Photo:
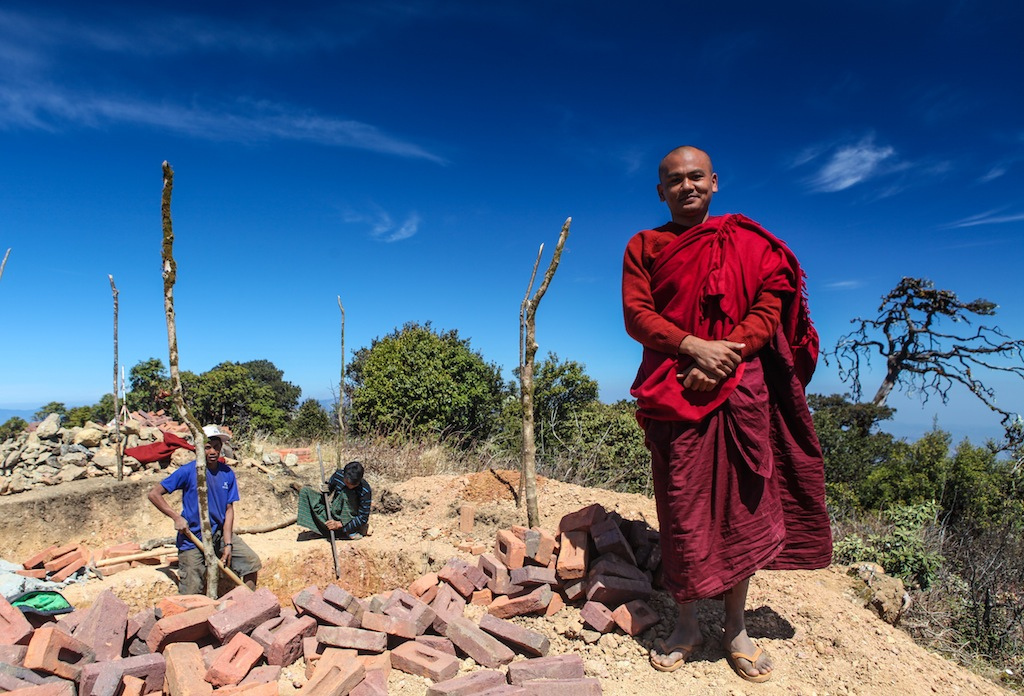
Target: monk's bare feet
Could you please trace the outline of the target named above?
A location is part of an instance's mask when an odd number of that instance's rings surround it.
[[[703,639],[693,603],[680,607],[679,617],[672,633],[655,647],[651,649],[650,659],[653,666],[661,671],[672,671],[676,669],[690,657],[702,643]]]
[[[769,678],[774,666],[771,658],[752,641],[745,629],[731,636],[727,633],[724,637],[722,647],[730,657],[730,662],[735,670],[748,680],[765,681]]]

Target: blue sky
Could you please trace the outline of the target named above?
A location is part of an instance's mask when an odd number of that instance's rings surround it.
[[[657,162],[673,146],[693,143],[711,152],[721,182],[712,213],[744,212],[791,244],[808,272],[812,313],[826,346],[832,346],[856,315],[868,316],[903,275],[924,276],[970,300],[981,295],[999,303],[998,324],[1011,335],[1024,336],[1024,300],[1017,281],[1024,254],[1024,54],[1024,5],[1002,2],[717,3],[492,3],[405,1],[362,3],[31,3],[14,0],[0,4],[0,248],[13,250],[0,284],[0,409],[34,408],[48,401],[89,404],[111,389],[111,273],[120,289],[120,359],[125,366],[167,354],[160,270],[161,161],[176,169],[173,209],[179,277],[176,292],[181,368],[201,372],[225,360],[271,359],[308,397],[327,398],[338,381],[339,294],[345,305],[348,352],[412,320],[459,331],[487,359],[511,369],[517,361],[518,309],[539,244],[552,250],[563,220],[572,215],[572,230],[560,268],[537,316],[540,350],[584,362],[606,401],[626,397],[641,353],[622,328],[619,289],[622,250],[632,233],[668,219],[655,191]],[[947,406],[895,397],[897,434],[916,435],[937,421],[955,434],[981,438],[998,434],[998,420],[956,391]],[[1021,384],[993,377],[1003,407],[1023,411]],[[845,391],[833,364],[820,366],[810,391]]]

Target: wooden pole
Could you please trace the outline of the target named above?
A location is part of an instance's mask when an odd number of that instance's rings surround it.
[[[117,459],[117,481],[123,481],[123,448],[121,444],[118,378],[119,374],[118,326],[119,292],[116,287],[112,274],[108,274],[113,298],[113,387],[115,434],[115,447]]]
[[[537,309],[557,269],[571,223],[571,216],[564,223],[552,258],[541,284],[532,298],[529,298],[543,246],[539,253],[527,292],[527,297],[521,305],[520,343],[521,359],[520,372],[523,427],[522,476],[525,480],[525,494],[527,506],[528,527],[539,526],[540,522],[536,491],[536,447],[534,437],[533,406],[533,395],[534,391],[533,376],[534,363],[537,350],[535,321]]]
[[[8,248],[5,254],[2,262],[0,262],[0,278],[2,278],[3,272],[7,262],[9,256],[12,248]]]
[[[339,427],[340,444],[344,446],[346,439],[345,421],[343,416],[345,392],[344,388],[345,382],[345,311],[339,294],[337,300],[341,316],[340,350],[341,354],[341,367],[339,387],[338,419]],[[341,454],[339,446],[337,465],[340,467]]]
[[[207,572],[207,595],[214,599],[217,593],[219,560],[216,556],[213,544],[212,530],[208,512],[205,455],[206,438],[201,426],[185,404],[179,369],[173,294],[173,288],[176,281],[176,263],[173,256],[174,233],[171,217],[171,196],[173,188],[173,170],[167,161],[162,164],[163,174],[163,186],[161,210],[163,234],[162,253],[165,315],[167,324],[172,397],[181,418],[188,426],[195,443],[198,504],[203,550]]]

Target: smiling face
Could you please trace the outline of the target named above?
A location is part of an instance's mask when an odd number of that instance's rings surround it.
[[[663,159],[659,167],[659,176],[660,182],[657,187],[659,198],[668,205],[673,222],[688,227],[701,223],[706,219],[713,194],[718,191],[717,176],[713,171],[710,157],[704,151],[690,147],[683,147],[672,151]]]

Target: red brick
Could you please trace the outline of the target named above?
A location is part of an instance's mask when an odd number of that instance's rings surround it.
[[[81,546],[76,543],[57,548],[51,557],[42,565],[49,571],[55,571],[65,566],[74,560],[82,557],[80,552]]]
[[[302,655],[304,638],[315,636],[318,626],[316,619],[311,616],[295,617],[276,617],[265,622],[252,631],[251,637],[262,646],[269,665],[284,666],[290,665]]]
[[[575,530],[561,533],[561,544],[556,566],[556,573],[558,578],[564,581],[578,579],[585,577],[587,573],[589,557],[588,534],[583,530]]]
[[[128,675],[122,677],[120,696],[145,696],[146,681],[142,679]]]
[[[326,652],[319,662],[310,680],[297,692],[306,696],[342,696],[349,693],[365,676],[365,668],[363,664],[354,658],[337,656]],[[359,630],[339,627],[333,627],[337,630]]]
[[[102,549],[101,557],[104,559],[136,553],[142,550],[141,546],[137,543],[133,542],[126,542],[108,547]]]
[[[488,608],[487,612],[499,618],[507,618],[520,615],[544,612],[550,603],[553,594],[550,585],[541,585],[531,592],[513,597],[502,596],[496,599]]]
[[[244,600],[255,592],[245,585],[237,585],[218,599],[218,608],[223,610],[240,600]]]
[[[565,607],[565,601],[561,593],[556,591],[552,595],[551,600],[544,612],[544,616],[549,617],[555,615]]]
[[[0,662],[17,666],[22,666],[24,657],[27,651],[27,645],[10,645],[0,644]],[[1,595],[0,599],[3,599]]]
[[[334,584],[329,584],[324,590],[321,597],[327,602],[343,610],[354,617],[354,622],[350,625],[357,627],[362,614],[365,609],[363,602],[344,589]]]
[[[436,617],[435,611],[425,603],[408,593],[401,590],[395,590],[384,606],[383,613],[408,621],[415,627],[416,634],[420,635],[432,624]]]
[[[455,617],[448,621],[444,635],[455,644],[457,648],[484,667],[494,668],[512,661],[515,656],[512,650],[482,630],[470,620],[463,617]]]
[[[189,594],[187,595],[174,595],[161,599],[158,603],[156,608],[161,612],[161,618],[165,618],[194,609],[206,606],[215,606],[219,604],[218,600],[205,596],[207,595]]]
[[[659,616],[646,602],[638,599],[622,604],[612,614],[616,624],[630,636],[635,636],[659,622]]]
[[[470,504],[463,504],[460,508],[460,531],[467,534],[472,532],[474,527],[476,508]]]
[[[510,579],[513,584],[525,587],[530,587],[544,584],[553,585],[556,583],[555,570],[546,567],[530,566],[512,570],[510,574]]]
[[[292,598],[293,605],[300,615],[308,615],[313,617],[320,623],[328,625],[347,627],[354,627],[359,625],[355,616],[326,601],[315,586],[303,590],[295,594]]]
[[[160,691],[164,682],[166,663],[163,654],[155,653],[99,663],[89,664],[82,669],[79,696],[117,696],[121,684],[124,676],[131,676],[146,680],[146,694]]]
[[[542,656],[547,654],[550,648],[550,642],[547,637],[539,633],[489,614],[481,616],[479,627],[484,631],[525,653],[537,656]]]
[[[488,588],[486,588],[473,592],[473,593],[470,599],[470,604],[478,606],[488,606],[494,599],[492,591]]]
[[[14,573],[25,577],[36,579],[44,579],[48,573],[43,567],[38,569],[26,570],[15,570]]]
[[[356,649],[345,649],[325,646],[317,643],[320,647],[318,652],[315,652],[305,660],[306,665],[305,674],[308,681],[312,676],[320,659],[325,655],[334,659],[356,659],[359,657]]]
[[[452,617],[462,616],[466,605],[465,599],[446,583],[442,583],[434,600],[430,605],[435,612],[436,617],[432,625],[439,633],[443,633],[447,620]]]
[[[130,563],[126,562],[121,563],[116,563],[103,566],[102,571],[101,571],[104,577],[126,571],[132,567]]]
[[[598,601],[610,607],[635,599],[647,599],[652,595],[653,591],[651,584],[647,581],[632,580],[613,576],[595,576],[588,581],[586,595],[589,600]]]
[[[494,555],[489,553],[480,555],[478,559],[478,567],[488,578],[487,587],[496,595],[503,595],[512,594],[523,589],[512,584],[508,567]]]
[[[370,671],[368,670],[364,676],[363,680],[352,689],[349,696],[388,696],[388,678],[387,674],[381,671]]]
[[[483,588],[487,582],[487,576],[478,568],[459,558],[451,558],[438,573],[438,578],[448,583],[464,598],[470,597],[473,591]]]
[[[589,531],[599,554],[615,553],[635,565],[636,561],[635,556],[631,547],[613,518],[608,518],[593,525]]]
[[[151,652],[161,652],[167,644],[179,642],[193,642],[201,639],[210,634],[210,628],[207,620],[217,612],[216,606],[210,605],[190,610],[180,614],[158,620],[151,629],[146,639],[146,643]]]
[[[256,641],[244,633],[236,633],[219,653],[205,674],[205,680],[216,686],[236,685],[240,682],[263,656],[263,647]]]
[[[426,645],[436,650],[452,655],[456,655],[455,645],[446,638],[440,636],[426,635],[416,637],[415,641]]]
[[[458,673],[460,661],[457,657],[435,649],[416,641],[409,641],[396,647],[391,653],[391,663],[394,668],[410,674],[426,677],[435,682],[451,679]]]
[[[575,602],[585,597],[587,586],[587,581],[584,579],[563,583],[562,588],[565,598],[569,602]]]
[[[62,681],[24,687],[8,692],[11,696],[75,696],[76,692],[74,683],[70,681]]]
[[[591,566],[588,573],[593,576],[600,575],[613,576],[642,581],[649,581],[648,576],[640,569],[617,554],[613,553],[600,556]]]
[[[411,621],[386,614],[381,614],[370,612],[364,612],[361,623],[363,629],[373,631],[408,639],[412,639],[419,635],[416,626]]]
[[[507,568],[512,569],[523,567],[525,560],[525,544],[519,539],[509,530],[500,530],[496,536],[494,551],[494,556],[504,564]]]
[[[79,555],[77,559],[65,566],[51,577],[51,582],[62,582],[81,569],[87,564],[87,559]]]
[[[355,628],[330,626],[320,626],[316,635],[318,641],[327,645],[344,648],[349,648],[369,652],[383,652],[387,647],[387,634]]]
[[[171,696],[201,696],[214,693],[212,685],[203,678],[206,670],[200,650],[196,644],[179,642],[168,645],[163,652],[166,660],[165,685],[165,693]]]
[[[86,612],[74,633],[75,637],[91,647],[94,651],[97,662],[122,658],[126,636],[129,609],[127,604],[109,590],[104,590],[97,597],[93,604]]]
[[[408,590],[411,595],[424,601],[429,603],[429,600],[422,600],[422,596],[430,590],[437,587],[438,577],[436,573],[430,573],[420,577],[409,585]]]
[[[562,680],[573,679],[580,679],[584,677],[584,665],[582,657],[578,655],[556,655],[519,661],[510,664],[508,671],[508,680],[511,684],[520,685],[528,681],[542,679]]]
[[[22,612],[10,604],[4,597],[0,595],[0,645],[13,645],[27,643],[32,633],[33,628]]]
[[[595,678],[581,678],[560,680],[540,679],[523,682],[521,685],[527,696],[601,696],[602,688],[599,680]]]
[[[481,670],[446,681],[433,684],[426,692],[426,696],[476,696],[494,688],[506,684],[505,676],[502,672],[490,670]]]
[[[268,588],[259,588],[249,596],[239,599],[226,608],[211,616],[208,620],[210,631],[221,643],[226,643],[236,634],[240,632],[248,634],[259,625],[280,615],[281,606],[276,596]]]
[[[129,617],[126,628],[126,639],[130,639],[138,637],[144,640],[158,619],[154,608],[148,608],[137,613]]]
[[[15,691],[15,690],[45,683],[48,680],[53,680],[57,678],[51,676],[47,677],[42,676],[30,669],[20,666],[3,663],[0,666],[0,692]]]
[[[23,562],[22,564],[25,569],[30,569],[40,567],[46,562],[53,559],[58,548],[57,546],[51,546],[44,549]]]
[[[531,529],[539,535],[538,546],[536,551],[531,557],[536,563],[542,566],[547,566],[553,557],[557,542],[555,536],[549,532],[539,527],[535,527]]]
[[[588,601],[582,608],[580,612],[580,616],[585,625],[601,633],[607,633],[613,629],[616,624],[613,613],[607,606],[595,601]]]
[[[220,696],[279,696],[279,685],[275,682],[273,683],[251,683],[225,687],[216,690],[214,693]]]
[[[252,669],[249,673],[238,685],[257,684],[277,684],[282,671],[282,667],[278,665],[264,665]]]
[[[563,533],[569,531],[584,530],[588,530],[596,523],[606,518],[607,514],[603,507],[600,504],[596,503],[564,516],[559,521],[558,532]]]
[[[30,640],[24,660],[24,666],[29,669],[41,671],[71,680],[78,681],[83,666],[96,661],[94,651],[87,645],[55,628],[44,627],[35,630]]]

